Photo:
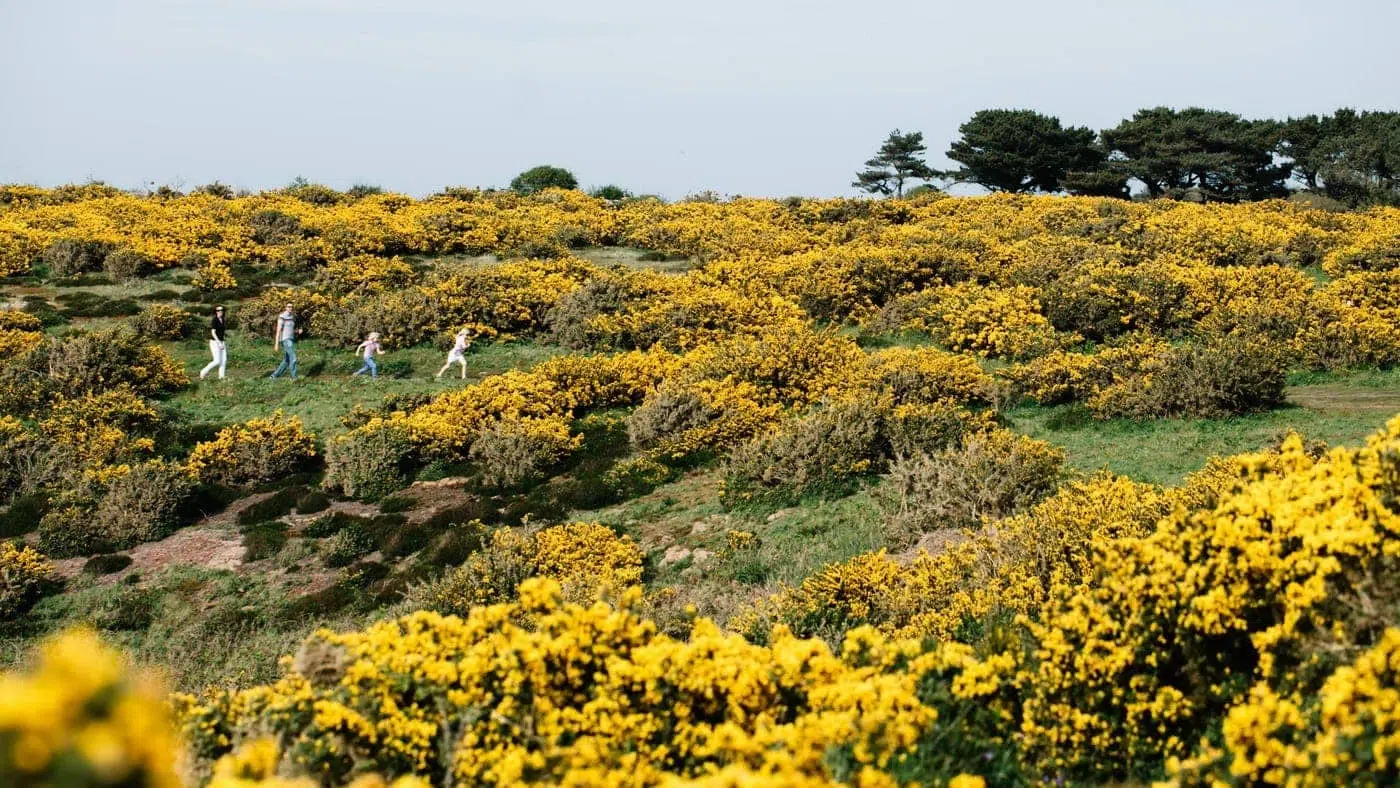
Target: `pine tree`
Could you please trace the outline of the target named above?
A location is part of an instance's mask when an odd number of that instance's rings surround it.
[[[903,196],[906,181],[932,179],[936,173],[928,167],[923,157],[927,150],[921,132],[902,133],[895,128],[881,146],[876,156],[865,162],[866,169],[858,173],[852,186],[873,194]]]

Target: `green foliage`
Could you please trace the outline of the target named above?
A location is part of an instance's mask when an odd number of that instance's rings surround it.
[[[44,493],[32,493],[15,496],[4,510],[0,512],[0,539],[20,536],[38,529],[41,518],[49,511],[49,496]]]
[[[1161,107],[1141,110],[1114,128],[1101,132],[1105,147],[1116,153],[1114,169],[1145,184],[1151,197],[1184,197],[1194,195],[1206,201],[1242,201],[1284,196],[1289,167],[1275,164],[1273,153],[1278,133],[1277,122],[1245,120],[1233,113],[1196,108],[1180,110]]]
[[[296,502],[295,511],[299,514],[312,514],[321,512],[330,507],[330,497],[318,490],[313,490],[300,497]]]
[[[132,564],[133,560],[128,554],[103,554],[94,556],[85,561],[82,570],[86,574],[99,576],[111,574],[124,570]]]
[[[336,511],[322,516],[308,524],[303,530],[303,534],[308,537],[317,538],[329,537],[348,527],[355,526],[361,526],[368,520],[342,511]]]
[[[121,247],[108,254],[103,261],[103,271],[116,282],[123,283],[131,281],[141,275],[149,266],[149,262],[137,252],[125,247]]]
[[[958,181],[975,183],[993,191],[1022,192],[1057,192],[1062,190],[1067,173],[1099,170],[1106,158],[1105,153],[1095,145],[1096,132],[1086,127],[1063,127],[1059,119],[1030,110],[989,109],[980,111],[958,128],[961,136],[947,151],[948,158],[963,165],[962,169],[944,175]]]
[[[330,443],[327,448],[325,485],[330,491],[339,490],[348,496],[365,500],[376,500],[407,486],[409,481],[409,471],[414,465],[413,443],[397,428],[385,426],[378,428],[351,432]]]
[[[623,200],[633,196],[630,192],[616,185],[609,184],[603,186],[597,187],[589,191],[590,196],[611,201]]]
[[[1265,340],[1227,337],[1170,349],[1149,374],[1124,377],[1103,389],[1090,402],[1090,407],[1099,417],[1122,417],[1142,419],[1182,416],[1218,418],[1267,410],[1283,403],[1287,368],[1286,356],[1277,346]]]
[[[297,217],[276,210],[268,209],[253,214],[249,219],[253,240],[263,245],[284,245],[300,239],[305,235],[300,221]]]
[[[937,530],[980,527],[983,518],[996,519],[1021,512],[1053,492],[1063,476],[1064,453],[1050,444],[1002,429],[968,435],[960,447],[933,454],[898,458],[889,469],[893,492],[889,520],[890,536],[899,542],[912,542],[921,534]]]
[[[124,549],[146,542],[155,541],[170,535],[180,526],[182,512],[193,490],[193,482],[178,465],[157,461],[137,464],[127,473],[119,476],[110,482],[92,514],[92,523],[101,530],[101,543],[117,549]]]
[[[883,412],[873,400],[863,399],[854,402],[829,404],[818,408],[808,415],[784,425],[780,430],[760,437],[737,448],[731,455],[724,486],[723,501],[730,506],[753,504],[777,506],[790,505],[807,495],[843,495],[850,491],[856,477],[881,471],[888,451],[882,437]]]
[[[413,497],[406,495],[396,495],[382,499],[379,503],[379,509],[381,513],[386,514],[399,513],[412,510],[416,507],[417,503]]]
[[[272,557],[281,551],[287,542],[288,528],[286,523],[278,520],[272,520],[245,525],[239,530],[244,538],[244,560],[248,562],[261,560]]]
[[[372,552],[376,546],[373,537],[360,522],[350,522],[325,541],[323,556],[326,565],[333,568],[347,566],[359,558]]]
[[[927,150],[921,132],[901,133],[899,129],[894,129],[883,143],[875,156],[865,162],[866,169],[858,173],[852,186],[872,194],[903,196],[906,182],[914,180],[928,180],[937,174],[927,165],[924,156]]]
[[[244,525],[279,519],[291,513],[301,499],[310,493],[305,487],[294,487],[278,491],[267,497],[247,506],[239,512],[237,519],[239,523]]]
[[[82,241],[66,238],[59,238],[44,249],[40,256],[40,262],[47,267],[52,277],[65,278],[89,271],[97,270],[101,267],[110,247],[104,243],[93,241]]]
[[[548,165],[540,165],[524,171],[511,180],[509,188],[513,191],[523,194],[532,194],[549,188],[570,189],[578,189],[578,182],[574,175],[567,169]]]

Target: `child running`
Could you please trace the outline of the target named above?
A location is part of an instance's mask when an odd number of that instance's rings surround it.
[[[356,347],[356,353],[364,358],[364,364],[351,376],[357,376],[369,370],[372,378],[377,378],[377,366],[373,356],[383,353],[379,340],[380,336],[378,332],[371,332],[366,340]]]
[[[470,345],[469,331],[464,327],[456,334],[454,346],[450,351],[443,367],[436,373],[435,378],[440,378],[453,363],[459,363],[461,368],[461,378],[465,379],[466,371],[465,351]]]

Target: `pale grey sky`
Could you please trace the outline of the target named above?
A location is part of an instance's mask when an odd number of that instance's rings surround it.
[[[1400,110],[1400,4],[1391,0],[989,0],[976,1],[628,0],[505,0],[0,0],[0,182],[64,183],[94,178],[130,188],[153,182],[193,186],[216,179],[244,188],[277,187],[298,175],[343,188],[360,181],[419,195],[447,185],[504,185],[520,170],[542,162],[570,168],[586,187],[608,183],[674,198],[700,190],[762,196],[851,194],[852,175],[893,127],[924,132],[936,165],[961,122],[981,107],[1031,107],[1076,125],[1110,126],[1140,107],[1203,105],[1260,117],[1330,111],[1339,106]]]

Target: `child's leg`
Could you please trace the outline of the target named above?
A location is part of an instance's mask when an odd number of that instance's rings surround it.
[[[467,370],[467,366],[465,360],[465,358],[461,358],[459,361],[461,368],[461,378],[465,380]]]
[[[373,358],[366,357],[366,366],[370,369],[371,377],[377,379],[377,364]]]

